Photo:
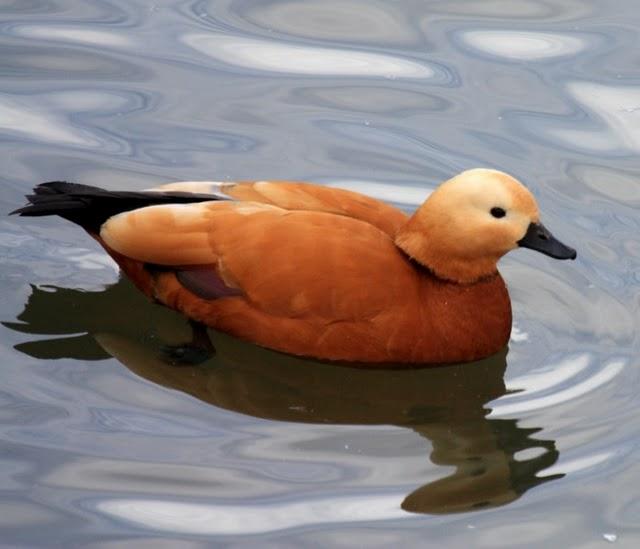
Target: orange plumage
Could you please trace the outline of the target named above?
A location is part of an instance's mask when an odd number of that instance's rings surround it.
[[[57,211],[40,196],[53,194],[45,189],[31,198],[32,205],[18,211],[24,215],[59,214],[82,225],[95,236],[137,286],[149,296],[199,322],[257,344],[288,353],[330,360],[376,363],[439,363],[469,361],[494,354],[507,343],[511,326],[511,307],[506,287],[496,268],[497,259],[514,247],[524,244],[554,256],[575,257],[575,252],[551,238],[557,249],[547,250],[549,239],[530,235],[539,227],[537,206],[531,194],[511,176],[490,170],[471,170],[442,185],[411,218],[391,206],[357,193],[296,182],[267,182],[227,184],[200,182],[170,184],[144,193],[122,193],[122,211],[93,226],[87,219],[88,211],[81,214]],[[154,205],[133,208],[124,204],[133,195]],[[213,191],[236,200],[205,200]],[[70,200],[74,192],[54,190]],[[171,204],[171,196],[187,203]],[[498,217],[496,208],[506,213]]]

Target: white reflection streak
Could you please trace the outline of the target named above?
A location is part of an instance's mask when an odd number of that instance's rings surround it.
[[[530,338],[526,331],[521,330],[514,322],[510,336],[510,341],[513,341],[514,343],[518,343],[526,341]]]
[[[625,362],[621,361],[613,361],[608,364],[600,371],[586,380],[573,386],[558,392],[545,396],[502,405],[500,403],[500,398],[488,416],[492,418],[532,411],[564,403],[584,395],[607,383],[620,373],[625,366]]]
[[[75,42],[105,46],[114,46],[121,47],[134,45],[129,38],[110,32],[93,30],[89,30],[77,27],[68,27],[44,25],[19,25],[12,28],[13,35],[29,38],[34,38],[44,40],[52,40],[70,42]]]
[[[597,454],[574,459],[563,462],[561,457],[561,461],[546,469],[536,476],[543,478],[554,474],[561,473],[568,474],[577,472],[594,467],[608,460],[615,455],[615,452],[602,452]]]
[[[568,92],[602,118],[624,147],[634,150],[640,150],[640,112],[635,111],[640,107],[640,87],[615,87],[587,82],[574,82],[567,86]],[[609,148],[613,147],[609,141]],[[611,136],[605,136],[610,140]]]
[[[581,355],[567,358],[559,363],[552,365],[532,374],[521,376],[508,381],[507,385],[509,390],[517,390],[521,392],[501,397],[500,402],[512,398],[517,398],[525,392],[529,395],[541,392],[561,384],[589,367],[589,354],[583,354]]]
[[[72,247],[68,248],[57,248],[53,255],[56,257],[64,257],[66,261],[75,263],[79,269],[88,270],[99,270],[107,268],[119,273],[119,268],[116,262],[108,255],[100,252],[84,248],[77,248]]]
[[[265,40],[242,38],[231,36],[207,34],[186,34],[182,39],[184,43],[207,56],[227,64],[266,71],[312,75],[371,76],[398,78],[431,78],[434,74],[434,70],[424,64],[389,55],[352,50],[306,46]]]
[[[502,30],[478,30],[462,32],[462,40],[471,47],[489,54],[510,59],[537,60],[574,54],[584,49],[586,45],[585,40],[572,36],[568,36],[559,34]]]
[[[403,204],[410,206],[420,206],[433,190],[425,187],[416,187],[398,184],[389,184],[374,182],[343,180],[345,181],[333,181],[325,186],[336,188],[340,188],[362,193],[374,198],[385,201]]]
[[[364,495],[359,497],[348,497],[286,503],[276,503],[261,505],[234,505],[189,503],[148,499],[113,499],[99,502],[96,507],[105,514],[156,530],[193,534],[212,534],[225,535],[254,534],[278,531],[296,527],[332,523],[346,523],[405,518],[413,516],[400,508],[404,495]]]
[[[77,146],[98,145],[95,140],[87,137],[85,132],[75,131],[69,128],[66,122],[58,119],[55,115],[27,104],[10,99],[5,95],[0,94],[0,128],[12,132],[28,135],[39,140],[58,143],[64,143]],[[32,101],[38,101],[35,97]]]

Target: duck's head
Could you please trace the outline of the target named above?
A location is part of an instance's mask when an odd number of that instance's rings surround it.
[[[429,197],[398,233],[395,243],[414,259],[428,268],[440,278],[461,283],[469,283],[494,274],[497,269],[497,261],[510,250],[520,247],[524,247],[539,251],[556,259],[575,259],[576,251],[560,242],[540,223],[538,206],[531,192],[516,179],[502,172],[488,169],[473,169],[462,173],[440,185]]]

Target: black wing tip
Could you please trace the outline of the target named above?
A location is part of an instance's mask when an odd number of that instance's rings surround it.
[[[40,183],[33,188],[33,192],[37,195],[56,194],[84,193],[89,192],[93,193],[96,192],[105,192],[103,188],[65,181],[57,180],[59,181],[51,181]]]
[[[108,218],[122,212],[153,205],[175,203],[180,204],[219,200],[221,198],[214,195],[182,192],[111,191],[97,187],[64,181],[48,181],[35,186],[31,194],[27,195],[27,205],[12,211],[10,215],[27,216],[31,217],[53,215],[58,215],[81,226],[87,230],[94,231]]]
[[[63,214],[65,211],[76,210],[77,208],[76,204],[62,203],[56,203],[52,208],[52,205],[48,203],[43,204],[39,203],[31,203],[10,212],[8,215],[15,215],[33,217]]]
[[[87,186],[77,184],[64,181],[48,181],[36,185],[32,190],[32,194],[24,195],[28,203],[24,206],[9,212],[8,215],[31,216],[42,216],[51,214],[51,200],[55,201],[56,205],[65,209],[62,204],[63,196],[68,194],[76,190],[86,190]]]
[[[57,190],[60,185],[64,185],[68,182],[62,181],[47,181],[49,182],[44,182],[37,185],[32,189],[35,194],[51,194],[61,192]]]

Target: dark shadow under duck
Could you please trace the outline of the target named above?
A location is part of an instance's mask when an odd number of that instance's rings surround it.
[[[125,279],[99,292],[36,286],[16,322],[3,322],[6,327],[26,334],[49,335],[53,338],[28,340],[15,346],[22,353],[41,359],[71,358],[91,361],[115,357],[132,372],[162,386],[181,391],[211,405],[260,418],[291,422],[371,425],[394,425],[415,431],[432,443],[431,461],[437,465],[456,467],[453,474],[418,488],[405,497],[402,507],[410,512],[438,514],[470,511],[503,505],[516,500],[528,490],[563,475],[537,476],[557,461],[559,454],[554,441],[533,438],[538,429],[518,427],[518,419],[489,419],[487,404],[505,394],[506,348],[494,356],[474,363],[423,369],[389,370],[355,368],[306,360],[263,349],[210,330],[217,353],[181,315],[149,302]],[[516,460],[516,454],[530,448],[544,449],[532,459]]]

